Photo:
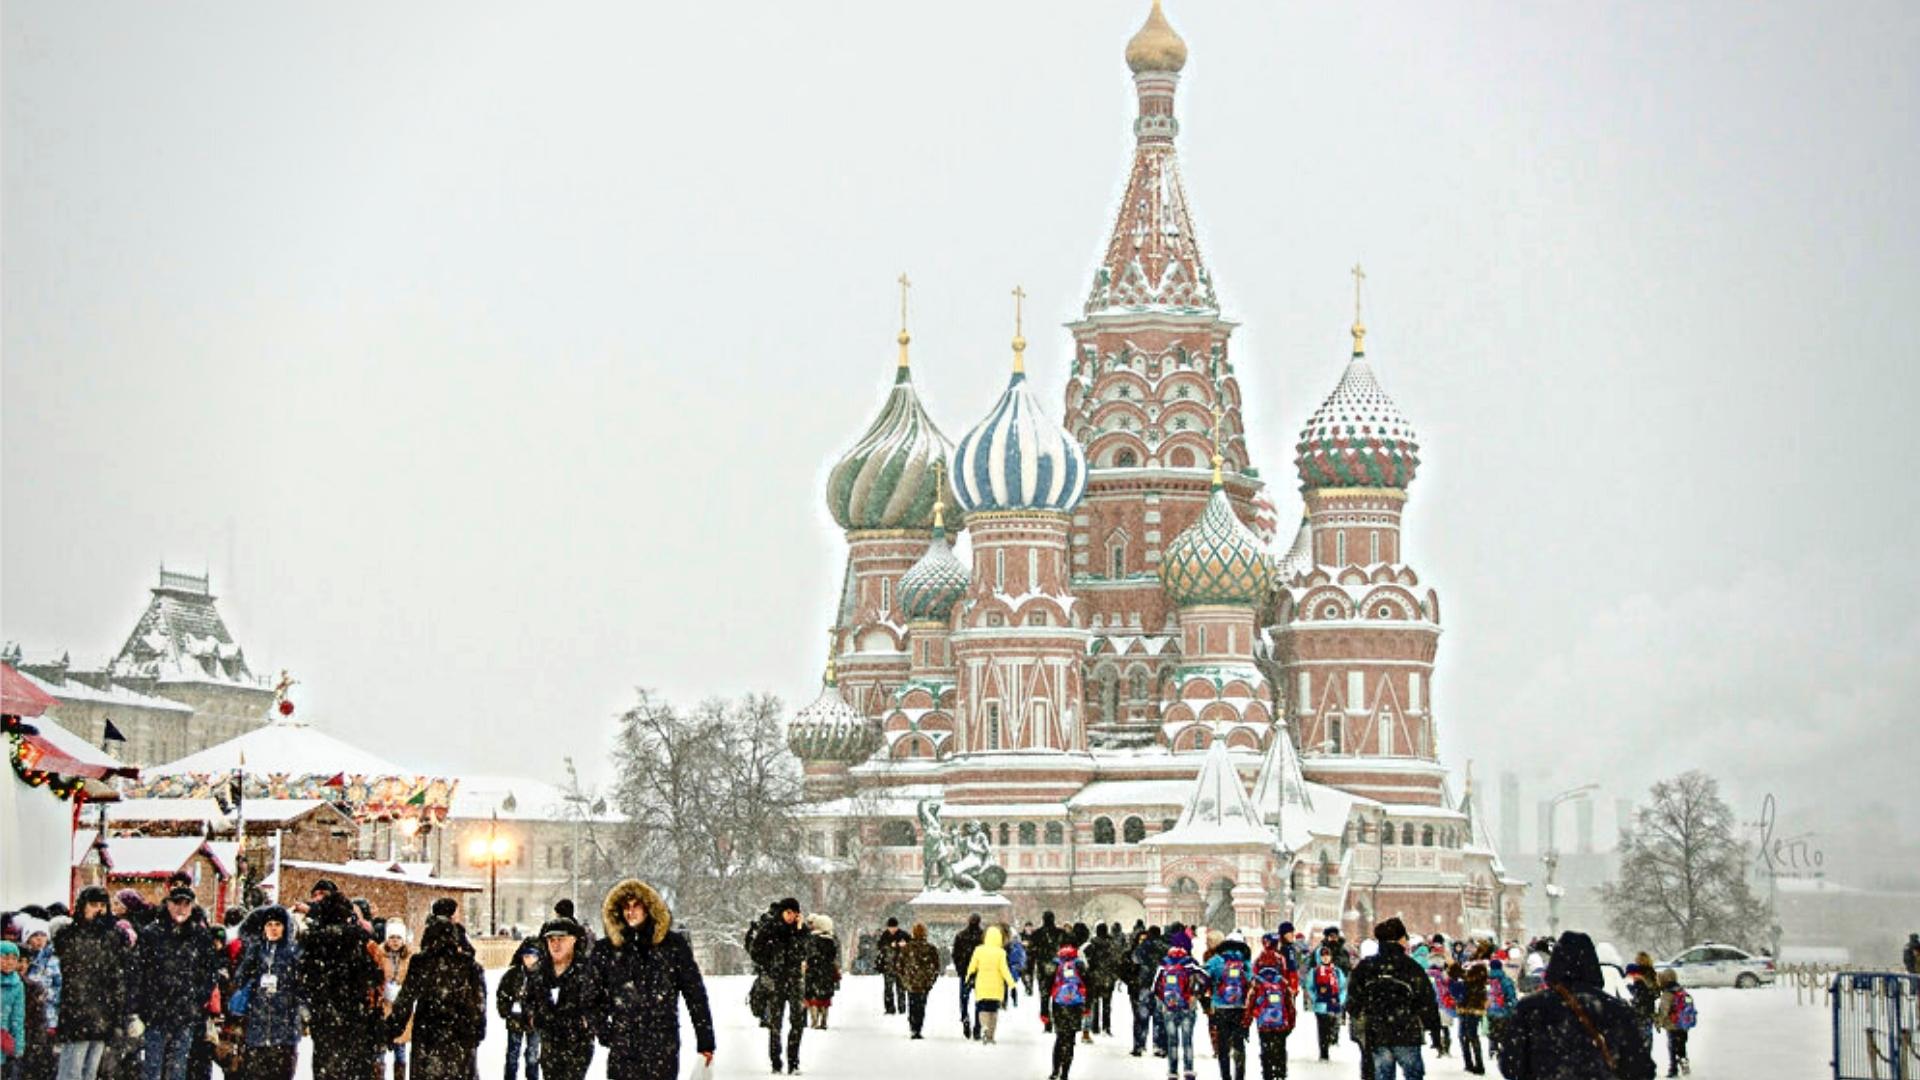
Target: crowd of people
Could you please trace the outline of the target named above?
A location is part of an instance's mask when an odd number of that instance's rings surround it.
[[[692,1019],[697,1052],[710,1064],[714,1050],[713,1026],[699,967],[659,893],[637,880],[623,881],[605,897],[600,937],[576,920],[572,901],[562,900],[538,934],[523,941],[489,1002],[486,978],[453,899],[437,900],[415,939],[403,915],[381,913],[322,878],[302,900],[287,906],[263,901],[210,917],[184,876],[171,881],[160,905],[150,905],[134,890],[81,889],[72,906],[31,907],[7,916],[0,951],[0,1059],[2,1080],[210,1080],[216,1066],[227,1080],[293,1080],[302,1044],[311,1045],[311,1076],[320,1080],[478,1080],[477,1054],[494,1011],[508,1032],[507,1080],[523,1065],[528,1080],[583,1080],[598,1048],[605,1048],[609,1080],[669,1080],[678,1074],[681,1001]]]
[[[504,1080],[582,1080],[599,1049],[605,1049],[609,1080],[667,1080],[678,1075],[683,1004],[703,1063],[712,1064],[716,1034],[699,963],[659,892],[637,880],[622,881],[604,897],[598,934],[576,920],[571,900],[518,946],[492,995],[454,900],[438,900],[415,938],[403,916],[381,914],[322,879],[301,902],[229,909],[215,923],[182,877],[152,906],[134,890],[81,889],[71,910],[57,904],[7,915],[0,955],[0,1080],[210,1080],[216,1066],[227,1080],[292,1080],[304,1044],[315,1080],[476,1080],[491,1011],[506,1030]],[[925,925],[891,920],[869,940],[886,1014],[903,1016],[908,1039],[924,1039],[931,993],[951,969],[962,1037],[990,1046],[1023,1000],[1051,1042],[1051,1080],[1071,1080],[1077,1044],[1124,1036],[1132,1056],[1164,1059],[1168,1080],[1195,1080],[1198,1039],[1225,1080],[1244,1080],[1252,1057],[1263,1080],[1287,1076],[1290,1035],[1312,1017],[1309,1051],[1325,1062],[1343,1037],[1358,1045],[1361,1080],[1421,1079],[1426,1055],[1458,1056],[1468,1074],[1486,1075],[1490,1059],[1508,1079],[1657,1076],[1654,1042],[1664,1034],[1668,1077],[1688,1073],[1688,1037],[1699,1016],[1691,993],[1643,952],[1625,969],[1626,993],[1608,994],[1593,940],[1575,931],[1527,945],[1412,938],[1398,918],[1384,920],[1356,949],[1336,926],[1301,936],[1289,922],[1253,935],[1180,925],[1061,924],[1050,911],[1017,929],[973,915],[943,949]],[[799,1074],[804,1032],[827,1029],[842,975],[842,949],[831,919],[785,897],[752,921],[740,941],[755,973],[747,1003],[765,1031],[772,1072]],[[1902,959],[1920,966],[1920,936]]]

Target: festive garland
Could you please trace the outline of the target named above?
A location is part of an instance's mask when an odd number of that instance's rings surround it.
[[[34,768],[24,759],[29,750],[19,724],[15,722],[7,725],[8,756],[14,773],[19,780],[31,787],[45,788],[62,801],[70,801],[84,791],[85,777],[68,777],[61,774]],[[36,760],[39,754],[36,750],[33,754]]]

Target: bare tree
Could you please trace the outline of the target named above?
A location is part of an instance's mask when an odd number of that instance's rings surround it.
[[[1743,945],[1764,939],[1772,917],[1767,905],[1753,894],[1746,877],[1750,851],[1737,835],[1732,809],[1720,796],[1716,779],[1696,770],[1654,784],[1649,802],[1637,809],[1633,826],[1622,830],[1618,879],[1601,887],[1601,897],[1613,929],[1623,941],[1665,954],[1707,940]]]
[[[613,802],[628,820],[616,828],[619,865],[659,888],[668,899],[676,919],[710,955],[737,941],[746,924],[773,899],[800,894],[806,880],[794,811],[802,797],[797,763],[785,749],[778,698],[756,693],[734,701],[712,699],[685,713],[643,689],[636,704],[620,718],[614,749]]]

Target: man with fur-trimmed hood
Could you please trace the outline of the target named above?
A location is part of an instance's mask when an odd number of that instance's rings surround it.
[[[686,935],[672,931],[672,915],[657,891],[636,879],[623,880],[605,897],[602,912],[606,937],[591,950],[586,961],[597,988],[592,1025],[599,1042],[609,1049],[607,1080],[673,1080],[679,1067],[679,999],[684,997],[695,1034],[696,1050],[710,1065],[715,1048],[714,1026],[702,977]]]

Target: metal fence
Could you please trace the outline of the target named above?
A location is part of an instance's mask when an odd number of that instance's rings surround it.
[[[1915,1044],[1916,1002],[1920,1000],[1920,976],[1854,972],[1835,975],[1828,991],[1832,1001],[1835,1080],[1914,1080],[1920,1076],[1920,1048]]]

